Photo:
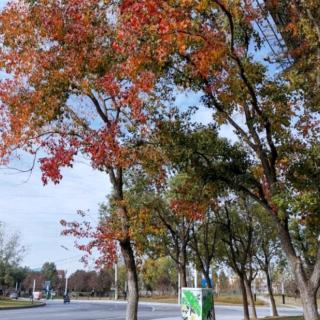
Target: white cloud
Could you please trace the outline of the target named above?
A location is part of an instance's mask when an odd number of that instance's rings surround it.
[[[73,248],[73,239],[60,236],[62,228],[59,223],[60,219],[70,220],[80,220],[76,213],[77,209],[90,210],[90,217],[93,222],[97,219],[98,204],[106,200],[106,195],[110,193],[111,187],[107,175],[92,169],[87,163],[78,163],[71,169],[66,169],[63,173],[64,177],[60,184],[42,186],[40,168],[36,168],[26,183],[27,174],[10,174],[5,170],[0,171],[0,221],[4,221],[11,231],[20,231],[23,243],[28,249],[23,263],[31,267],[40,267],[46,261],[57,261],[58,268],[66,268],[73,270],[83,267],[74,256],[80,256],[80,252]],[[64,250],[61,245],[68,247],[69,251]],[[74,259],[64,260],[69,257]]]

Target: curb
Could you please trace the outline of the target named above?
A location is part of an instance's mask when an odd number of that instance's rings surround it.
[[[90,300],[84,299],[77,299],[71,298],[71,302],[74,303],[82,303],[80,302],[89,303],[107,303],[116,304],[126,304],[128,303],[127,300],[114,300],[94,299],[88,299]],[[139,305],[150,305],[169,306],[180,306],[176,303],[159,302],[145,301],[139,301]],[[59,301],[63,302],[63,300],[61,299],[55,299],[52,301]]]
[[[14,310],[25,309],[41,307],[47,306],[46,305],[45,301],[40,303],[30,305],[22,306],[10,307],[6,307],[0,308],[0,313],[3,310]]]

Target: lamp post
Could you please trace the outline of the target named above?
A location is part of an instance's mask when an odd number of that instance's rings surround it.
[[[68,293],[68,279],[67,275],[68,271],[69,270],[65,269],[65,288],[64,295],[67,295]],[[60,246],[60,247],[67,251],[70,251],[69,248],[65,247],[67,246],[61,245]]]
[[[65,288],[64,295],[67,295],[68,293],[68,281],[67,272],[69,271],[65,270]]]

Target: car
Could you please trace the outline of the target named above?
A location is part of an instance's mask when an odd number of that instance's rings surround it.
[[[11,292],[9,296],[9,298],[14,299],[18,299],[18,295],[17,292]]]

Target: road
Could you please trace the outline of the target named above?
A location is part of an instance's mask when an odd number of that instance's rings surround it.
[[[0,310],[0,319],[3,320],[116,320],[125,319],[125,312],[126,304],[123,302],[97,301],[73,301],[69,304],[64,305],[61,300],[48,301],[47,306],[31,309],[9,310]],[[140,303],[138,320],[180,320],[179,306],[174,304],[146,303]],[[217,320],[242,320],[242,310],[241,306],[226,306],[220,305],[216,307]],[[280,315],[296,315],[302,313],[297,309],[293,309],[287,308],[285,309],[280,309]],[[263,317],[269,315],[269,307],[262,307],[258,309],[258,316]]]

